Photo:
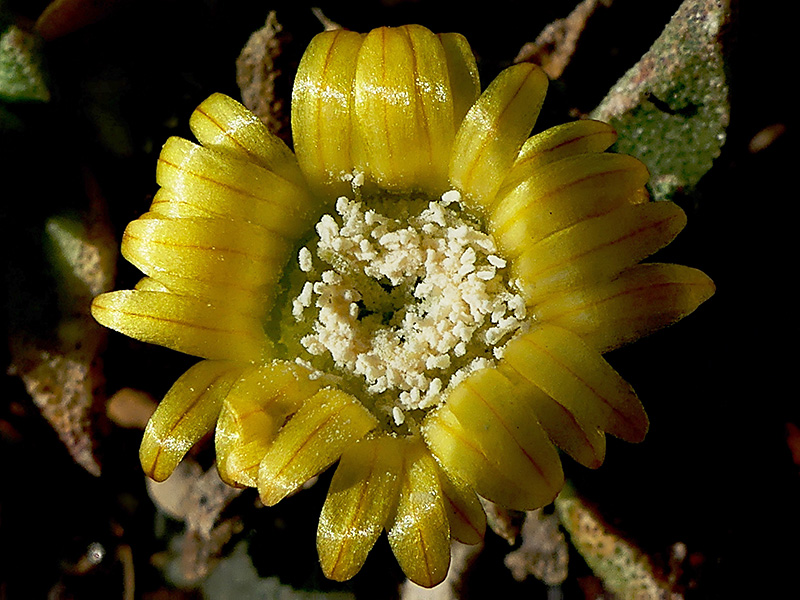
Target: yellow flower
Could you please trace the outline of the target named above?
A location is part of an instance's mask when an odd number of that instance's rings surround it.
[[[528,63],[506,68],[481,95],[476,65],[467,41],[457,33],[436,35],[421,26],[376,29],[365,35],[340,29],[315,36],[299,65],[291,104],[295,155],[252,114],[228,97],[216,93],[199,106],[189,122],[199,144],[175,137],[166,142],[157,165],[158,190],[149,212],[128,225],[122,243],[123,255],[146,274],[136,288],[97,296],[91,310],[99,322],[129,336],[203,358],[173,385],[149,422],[139,453],[145,472],[156,480],[166,479],[191,446],[214,427],[218,471],[230,485],[257,487],[264,504],[273,505],[338,461],[319,523],[317,545],[325,575],[343,581],[357,573],[383,529],[406,576],[425,587],[440,583],[449,567],[451,538],[474,544],[484,535],[485,517],[478,495],[512,509],[534,509],[552,501],[564,483],[557,447],[592,469],[604,461],[605,431],[633,443],[644,438],[649,423],[637,396],[600,354],[685,317],[714,292],[704,273],[674,264],[636,264],[670,242],[686,223],[676,204],[647,200],[647,168],[631,157],[603,152],[616,140],[609,125],[592,121],[569,123],[529,137],[549,83],[541,70]]]

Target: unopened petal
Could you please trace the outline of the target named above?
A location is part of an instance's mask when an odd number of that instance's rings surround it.
[[[548,83],[547,77],[541,69],[528,62],[510,67],[499,74],[483,93],[467,114],[456,135],[450,166],[450,180],[453,186],[461,192],[467,204],[472,207],[486,209],[490,207],[508,171],[516,160],[519,151],[534,125],[545,96]]]
[[[409,579],[421,586],[430,588],[444,580],[450,564],[450,539],[448,518],[439,481],[437,464],[423,443],[417,439],[406,439],[404,455],[405,462],[401,480],[399,497],[392,523],[387,529],[389,542],[400,567]]]
[[[304,186],[304,179],[294,155],[285,143],[270,131],[258,117],[234,99],[224,94],[215,93],[200,104],[190,117],[190,128],[200,143],[207,147],[231,152],[237,158],[254,162],[299,186]]]
[[[589,286],[554,296],[537,305],[534,309],[535,318],[539,321],[555,324],[577,333],[585,342],[603,352],[619,347],[684,318],[714,294],[715,287],[710,278],[699,270],[684,266],[671,264],[641,264],[626,270],[613,280],[602,284]]]
[[[216,429],[215,439],[217,466],[222,479],[230,484],[256,487],[259,466],[269,446],[288,417],[295,413],[307,399],[319,390],[321,383],[310,380],[308,370],[294,363],[285,361],[276,361],[264,365],[251,367],[245,371],[226,396]]]
[[[643,440],[648,428],[648,419],[640,402],[631,388],[602,357],[596,350],[586,345],[576,334],[552,325],[542,324],[509,342],[503,360],[508,362],[522,376],[544,391],[575,415],[579,415],[603,430],[628,441],[637,442]]]
[[[149,421],[145,430],[140,448],[140,460],[145,473],[156,481],[163,481],[169,476],[186,453],[196,442],[213,428],[219,414],[224,398],[243,370],[243,365],[225,361],[202,361],[192,367],[178,379],[159,404]]]
[[[390,514],[395,510],[400,487],[400,480],[403,470],[403,441],[387,435],[381,435],[371,439],[361,439],[345,450],[334,475],[320,516],[317,533],[317,547],[321,565],[326,577],[338,581],[348,580],[360,570],[369,553],[386,525]]]
[[[301,59],[295,79],[292,97],[292,127],[295,151],[301,168],[310,184],[320,194],[334,198],[348,191],[351,186],[341,178],[346,174],[352,174],[358,150],[355,145],[352,117],[353,107],[353,89],[357,55],[364,36],[355,32],[340,29],[321,33],[313,38]]]
[[[512,264],[512,275],[519,279],[521,291],[529,305],[534,305],[551,294],[612,278],[671,242],[686,224],[686,217],[682,209],[672,202],[661,201],[632,205],[625,205],[607,214],[586,219],[559,231],[530,246]]]
[[[280,431],[261,462],[258,477],[258,488],[262,500],[268,507],[275,504],[336,461],[347,447],[377,426],[376,418],[352,396],[337,389],[330,388],[322,390],[307,400],[302,407]]]
[[[164,346],[196,356],[212,359],[225,359],[246,361],[259,359],[267,347],[267,342],[260,322],[252,316],[237,312],[222,304],[211,303],[206,300],[166,292],[133,290],[121,290],[100,295],[94,299],[91,309],[93,317],[101,324],[135,339]]]

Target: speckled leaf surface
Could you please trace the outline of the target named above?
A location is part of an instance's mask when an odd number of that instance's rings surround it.
[[[115,272],[115,247],[102,215],[95,211],[81,219],[71,216],[56,216],[48,220],[45,229],[46,246],[57,290],[59,320],[56,332],[48,339],[30,335],[13,336],[11,346],[12,360],[8,373],[20,376],[36,405],[57,433],[75,461],[95,476],[100,474],[100,466],[95,458],[91,416],[101,399],[97,389],[103,384],[98,355],[107,333],[94,322],[85,310],[94,294],[109,288]]]
[[[50,93],[45,80],[45,75],[42,63],[41,44],[38,37],[12,25],[0,33],[0,100],[7,102],[46,102],[50,100]]]
[[[671,589],[671,586],[658,575],[650,559],[634,545],[608,526],[598,509],[585,502],[571,487],[566,486],[555,502],[556,513],[562,525],[569,534],[572,544],[584,559],[596,577],[601,580],[604,588],[619,598],[669,598],[673,600],[680,600],[683,596]]]
[[[593,118],[609,122],[620,134],[614,150],[638,157],[649,167],[652,176],[650,186],[655,199],[670,199],[676,192],[691,190],[711,167],[725,141],[730,112],[729,91],[725,70],[725,58],[722,40],[730,15],[729,0],[686,0],[647,53],[622,77],[592,114]]]

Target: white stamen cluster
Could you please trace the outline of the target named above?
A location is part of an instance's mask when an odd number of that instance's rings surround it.
[[[361,202],[342,197],[335,204],[340,220],[325,214],[315,227],[319,238],[315,248],[302,248],[298,256],[300,268],[310,276],[293,303],[293,314],[298,321],[308,318],[307,311],[313,312],[313,332],[303,337],[301,343],[312,356],[329,353],[337,367],[364,378],[371,394],[396,390],[398,401],[391,414],[398,425],[404,421],[403,410],[429,407],[437,402],[448,382],[462,379],[465,372],[491,363],[491,355],[498,359],[511,334],[521,327],[526,316],[524,299],[509,289],[502,272],[507,262],[497,255],[493,239],[461,219],[448,205],[458,200],[458,192],[450,191],[416,216],[399,221],[365,209]],[[394,306],[388,324],[368,312],[370,307],[385,306],[390,289],[404,293],[402,306]]]

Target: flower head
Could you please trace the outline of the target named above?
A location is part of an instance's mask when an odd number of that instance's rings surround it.
[[[577,121],[529,137],[545,95],[547,76],[531,63],[508,67],[481,94],[476,65],[466,40],[458,34],[435,34],[421,26],[376,29],[365,35],[340,29],[315,36],[298,67],[292,103],[294,154],[240,103],[215,93],[192,113],[190,124],[199,144],[178,138],[167,140],[157,164],[158,189],[149,212],[128,225],[122,243],[123,255],[146,274],[135,288],[97,296],[92,309],[96,320],[127,335],[203,358],[173,385],[149,422],[139,453],[146,473],[158,481],[167,478],[189,448],[214,427],[219,475],[231,485],[257,487],[264,504],[273,505],[338,461],[319,523],[317,545],[324,573],[340,581],[355,575],[383,529],[405,574],[428,587],[443,580],[449,565],[451,538],[474,544],[482,538],[486,519],[478,495],[513,509],[533,509],[553,501],[564,481],[557,447],[592,469],[603,462],[606,432],[632,442],[643,439],[649,423],[637,396],[600,354],[683,318],[714,292],[705,274],[679,265],[637,263],[670,242],[686,223],[676,204],[647,200],[647,168],[631,157],[603,152],[616,140],[611,127],[596,121]]]

